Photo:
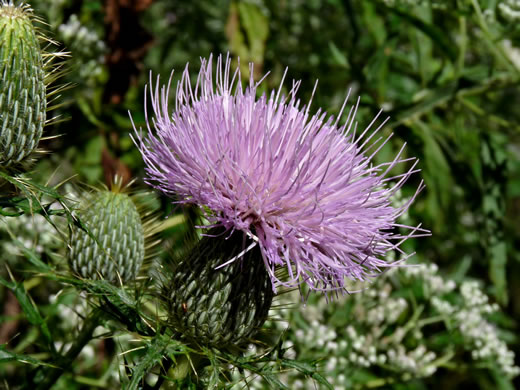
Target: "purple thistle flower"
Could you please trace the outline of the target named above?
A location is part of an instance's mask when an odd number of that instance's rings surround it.
[[[203,60],[195,87],[191,85],[187,65],[176,90],[176,110],[170,115],[168,108],[168,97],[171,81],[165,86],[151,87],[150,94],[154,114],[152,131],[148,122],[148,134],[137,133],[136,141],[146,165],[146,182],[167,195],[178,197],[176,203],[198,205],[213,227],[220,226],[231,232],[239,230],[254,240],[252,245],[259,245],[265,266],[271,278],[274,290],[278,285],[291,286],[307,283],[311,289],[325,291],[345,288],[346,279],[363,280],[398,262],[389,263],[382,259],[387,251],[395,250],[408,257],[399,247],[407,238],[429,235],[427,230],[397,224],[395,220],[408,209],[415,196],[399,208],[392,207],[391,198],[416,170],[417,159],[402,158],[403,148],[393,161],[373,166],[372,158],[390,138],[380,138],[367,146],[386,121],[375,130],[370,131],[380,113],[361,134],[356,134],[355,114],[360,100],[350,109],[345,125],[339,126],[338,122],[346,105],[346,100],[337,119],[319,110],[314,116],[309,113],[310,104],[301,107],[296,95],[300,82],[294,82],[288,96],[282,96],[281,87],[267,96],[256,97],[258,85],[251,77],[247,89],[242,87],[240,70],[231,73],[231,60],[219,56],[214,81],[211,58]],[[392,176],[387,175],[394,166],[407,161],[413,161],[411,168],[403,174]],[[289,277],[281,281],[274,272],[277,267],[287,267]],[[397,228],[410,229],[407,235],[400,234]],[[424,187],[421,181],[416,194]],[[222,266],[236,260],[232,258]]]

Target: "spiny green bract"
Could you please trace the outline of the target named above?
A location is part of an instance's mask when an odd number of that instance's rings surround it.
[[[20,162],[35,150],[41,137],[46,118],[46,88],[44,80],[45,74],[41,50],[38,37],[32,22],[35,19],[29,5],[16,6],[3,0],[0,4],[0,116],[1,120],[0,129],[0,166],[7,167]]]
[[[200,346],[221,348],[228,346],[237,346],[247,341],[265,323],[273,297],[272,284],[263,262],[260,250],[257,246],[232,262],[218,269],[215,268],[238,256],[245,246],[241,233],[234,233],[230,238],[204,237],[192,251],[177,265],[171,285],[167,286],[169,303],[169,315],[172,326],[186,341]]]
[[[81,277],[88,279],[97,279],[101,278],[115,283],[129,281],[135,279],[143,262],[145,250],[144,233],[139,212],[129,195],[120,192],[100,191],[92,194],[84,204],[83,210],[79,213],[79,217],[96,240],[95,240],[85,231],[75,227],[72,233],[69,248],[69,260],[72,270]]]

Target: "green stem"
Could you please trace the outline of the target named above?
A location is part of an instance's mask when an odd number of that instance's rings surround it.
[[[51,388],[65,371],[70,367],[73,362],[77,357],[83,348],[92,338],[93,333],[95,329],[99,324],[99,320],[102,313],[102,309],[96,308],[85,320],[79,335],[76,338],[74,342],[66,354],[58,360],[56,368],[52,367],[46,368],[39,377],[43,378],[42,382],[37,385],[36,390],[46,390]]]

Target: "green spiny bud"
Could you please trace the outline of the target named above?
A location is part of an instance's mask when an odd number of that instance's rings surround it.
[[[35,150],[42,135],[42,131],[46,120],[46,88],[44,80],[45,76],[44,66],[38,36],[32,23],[34,19],[32,11],[28,5],[15,6],[14,4],[3,1],[0,5],[0,116],[0,166],[6,167],[20,162]]]
[[[84,207],[79,214],[80,221],[84,223],[91,234],[79,228],[74,228],[72,232],[69,247],[69,260],[72,270],[81,277],[88,279],[97,279],[101,278],[116,283],[120,280],[123,282],[135,279],[143,262],[145,252],[144,231],[139,212],[129,195],[121,193],[117,187],[115,191],[99,191],[92,194],[84,203]]]
[[[230,238],[204,237],[190,253],[176,267],[172,284],[168,286],[169,314],[172,327],[188,342],[201,346],[214,347],[237,346],[248,340],[263,324],[267,318],[274,294],[269,276],[267,272],[258,246],[243,253],[243,249],[250,245],[244,242],[242,233],[234,233]],[[228,260],[233,260],[230,264],[224,265]]]

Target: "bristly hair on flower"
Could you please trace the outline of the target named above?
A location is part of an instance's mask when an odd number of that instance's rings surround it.
[[[160,86],[158,76],[155,86],[150,82],[150,96],[154,114],[151,127],[146,107],[147,132],[135,129],[134,140],[144,159],[147,184],[176,199],[176,203],[198,205],[211,225],[205,228],[223,227],[228,232],[242,231],[253,241],[245,250],[258,245],[275,291],[278,286],[295,287],[305,282],[312,290],[329,291],[346,288],[346,280],[365,280],[380,273],[382,268],[397,265],[403,261],[389,263],[383,259],[386,251],[397,250],[404,260],[411,255],[403,252],[400,246],[408,238],[429,235],[426,229],[398,224],[395,220],[406,211],[423,185],[422,180],[414,196],[401,207],[393,208],[391,199],[411,175],[418,172],[416,158],[402,158],[404,145],[393,161],[374,165],[373,158],[392,136],[372,140],[386,121],[371,131],[381,111],[365,130],[357,134],[355,116],[360,100],[349,110],[345,125],[338,125],[347,104],[347,97],[336,119],[319,110],[313,115],[309,113],[310,103],[302,107],[296,95],[301,82],[294,80],[287,96],[282,95],[283,78],[277,91],[257,97],[257,90],[263,79],[256,83],[251,76],[247,87],[243,87],[239,68],[232,73],[229,55],[224,59],[218,56],[214,80],[211,57],[203,59],[195,86],[191,84],[187,65],[177,86],[175,111],[169,113],[168,98],[173,76],[166,85]],[[389,173],[397,164],[413,162],[405,173],[390,177]],[[287,268],[287,277],[281,279],[274,270],[280,267]],[[398,230],[403,228],[409,232],[403,235]],[[221,266],[239,259],[233,258]]]

